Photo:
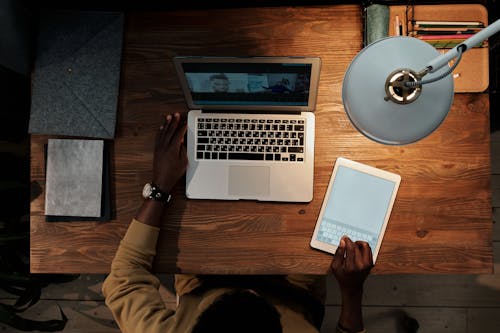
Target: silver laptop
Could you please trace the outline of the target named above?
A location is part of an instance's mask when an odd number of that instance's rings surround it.
[[[188,119],[187,149],[189,161],[186,177],[186,196],[193,199],[248,200],[297,202],[309,202],[313,199],[314,142],[315,118],[313,112],[316,101],[321,60],[315,57],[261,57],[243,58],[221,57],[174,57],[174,63],[189,108]]]

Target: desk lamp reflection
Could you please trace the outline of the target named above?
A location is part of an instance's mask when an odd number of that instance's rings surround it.
[[[365,136],[379,143],[390,145],[403,145],[415,142],[427,136],[437,129],[447,115],[453,101],[454,89],[452,72],[458,64],[463,53],[500,31],[500,20],[498,20],[442,55],[430,44],[413,37],[400,36],[384,38],[369,45],[358,53],[351,63],[345,74],[342,90],[342,98],[346,112],[352,124]],[[455,61],[451,67],[446,65],[453,60]]]

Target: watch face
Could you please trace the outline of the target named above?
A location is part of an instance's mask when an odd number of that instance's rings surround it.
[[[152,193],[152,187],[150,183],[146,183],[143,189],[143,190],[142,194],[144,198],[150,198],[150,197]]]

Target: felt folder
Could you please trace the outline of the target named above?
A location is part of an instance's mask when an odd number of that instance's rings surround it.
[[[93,137],[110,139],[114,138],[120,75],[124,17],[122,13],[57,11],[41,12],[35,67],[33,79],[32,99],[29,132],[39,134],[52,134],[85,137]]]

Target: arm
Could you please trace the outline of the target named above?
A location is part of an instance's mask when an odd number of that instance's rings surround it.
[[[166,116],[164,124],[161,126],[156,138],[153,165],[153,183],[166,193],[170,193],[177,182],[185,172],[187,167],[187,154],[183,142],[184,135],[187,129],[186,124],[181,124],[181,119],[179,113],[176,113],[173,118],[171,115]],[[144,200],[135,218],[142,223],[156,227],[160,226],[164,208],[163,204],[154,200]]]
[[[112,264],[111,272],[103,284],[103,292],[106,302],[122,331],[129,333],[136,332],[158,332],[165,333],[175,324],[173,319],[174,311],[167,309],[158,291],[160,284],[158,279],[150,272],[156,251],[156,246],[165,205],[157,201],[148,199],[144,200],[135,218],[132,222],[118,249]],[[153,182],[168,194],[185,171],[187,164],[187,157],[182,141],[186,129],[186,125],[180,125],[180,117],[177,113],[174,117],[167,116],[157,136],[155,148]]]
[[[372,253],[368,243],[359,241],[353,242],[347,237],[343,237],[338,247],[331,265],[332,270],[339,284],[342,301],[342,307],[337,330],[339,333],[364,332],[364,328],[361,303],[362,304],[363,284],[373,265]]]

